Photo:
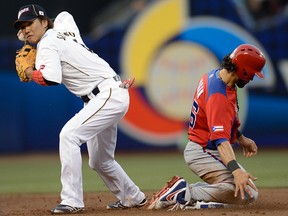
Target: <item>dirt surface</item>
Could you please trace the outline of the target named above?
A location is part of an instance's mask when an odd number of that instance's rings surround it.
[[[254,215],[261,216],[259,215],[270,216],[288,216],[288,188],[283,189],[260,189],[260,194],[258,199],[254,206],[250,208],[228,209],[211,209],[193,210],[172,212],[168,212],[165,210],[148,210],[144,207],[137,209],[115,210],[107,210],[106,207],[107,203],[115,201],[115,197],[109,192],[87,193],[84,194],[86,207],[84,212],[72,215],[94,216],[96,215],[113,216],[117,215],[122,216],[133,215],[142,216],[163,216],[178,215],[182,216],[189,215],[197,216],[224,215],[231,216]],[[50,210],[52,208],[59,204],[59,195],[55,194],[19,194],[17,195],[0,195],[0,216],[19,216],[17,215],[26,216],[40,216],[51,215]],[[152,196],[153,192],[145,192],[148,198]]]

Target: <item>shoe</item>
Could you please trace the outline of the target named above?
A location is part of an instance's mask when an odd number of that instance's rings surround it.
[[[106,208],[109,209],[124,209],[129,208],[125,206],[121,203],[120,199],[119,201],[117,201],[114,203],[112,203],[108,204]]]
[[[79,212],[84,210],[84,208],[78,207],[71,207],[73,206],[59,204],[58,206],[51,210],[52,214],[71,214]]]
[[[171,180],[167,182],[167,184],[148,201],[148,205],[147,208],[150,209],[162,209],[174,204],[178,203],[182,204],[186,204],[187,203],[184,198],[185,196],[187,182],[181,177],[177,176],[174,176]]]
[[[210,209],[214,209],[231,208],[240,207],[240,205],[230,204],[225,203],[211,202],[197,201],[193,203],[186,202],[185,204],[176,203],[173,207],[172,207],[167,210],[170,211],[185,210]]]
[[[184,208],[187,209],[212,209],[227,208],[240,207],[240,205],[224,203],[215,202],[211,202],[197,201],[197,202],[193,204],[195,205],[188,205]]]
[[[108,204],[106,208],[109,209],[115,209],[113,210],[121,209],[125,209],[134,207],[138,208],[144,206],[147,202],[146,198],[144,198],[140,203],[135,205],[135,206],[130,207],[124,206],[120,200],[115,202],[115,203]]]

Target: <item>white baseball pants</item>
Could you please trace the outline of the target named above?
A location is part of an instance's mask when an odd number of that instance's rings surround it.
[[[75,207],[84,207],[83,197],[82,174],[82,160],[80,148],[82,143],[87,143],[89,159],[89,166],[96,171],[113,194],[126,206],[133,206],[141,202],[145,197],[144,193],[137,187],[114,158],[117,136],[117,124],[126,113],[129,106],[129,95],[128,90],[118,87],[121,82],[117,82],[111,78],[104,83],[99,87],[100,92],[85,105],[83,109],[67,122],[61,131],[60,136],[60,146],[59,146],[61,165],[61,175],[62,189],[61,194],[62,204],[69,205]]]

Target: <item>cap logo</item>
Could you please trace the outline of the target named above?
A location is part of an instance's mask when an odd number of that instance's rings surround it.
[[[43,11],[39,11],[39,15],[44,16],[44,12]]]
[[[23,8],[23,9],[19,11],[18,16],[18,20],[20,18],[23,13],[29,11],[29,7],[25,7],[27,8]]]

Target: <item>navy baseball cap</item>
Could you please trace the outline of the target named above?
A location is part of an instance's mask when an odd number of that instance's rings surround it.
[[[14,27],[17,29],[19,29],[21,23],[24,22],[28,21],[32,21],[37,18],[40,17],[47,17],[47,15],[45,11],[41,6],[34,4],[30,5],[28,5],[22,6],[19,10],[18,14],[18,18],[14,23]]]

